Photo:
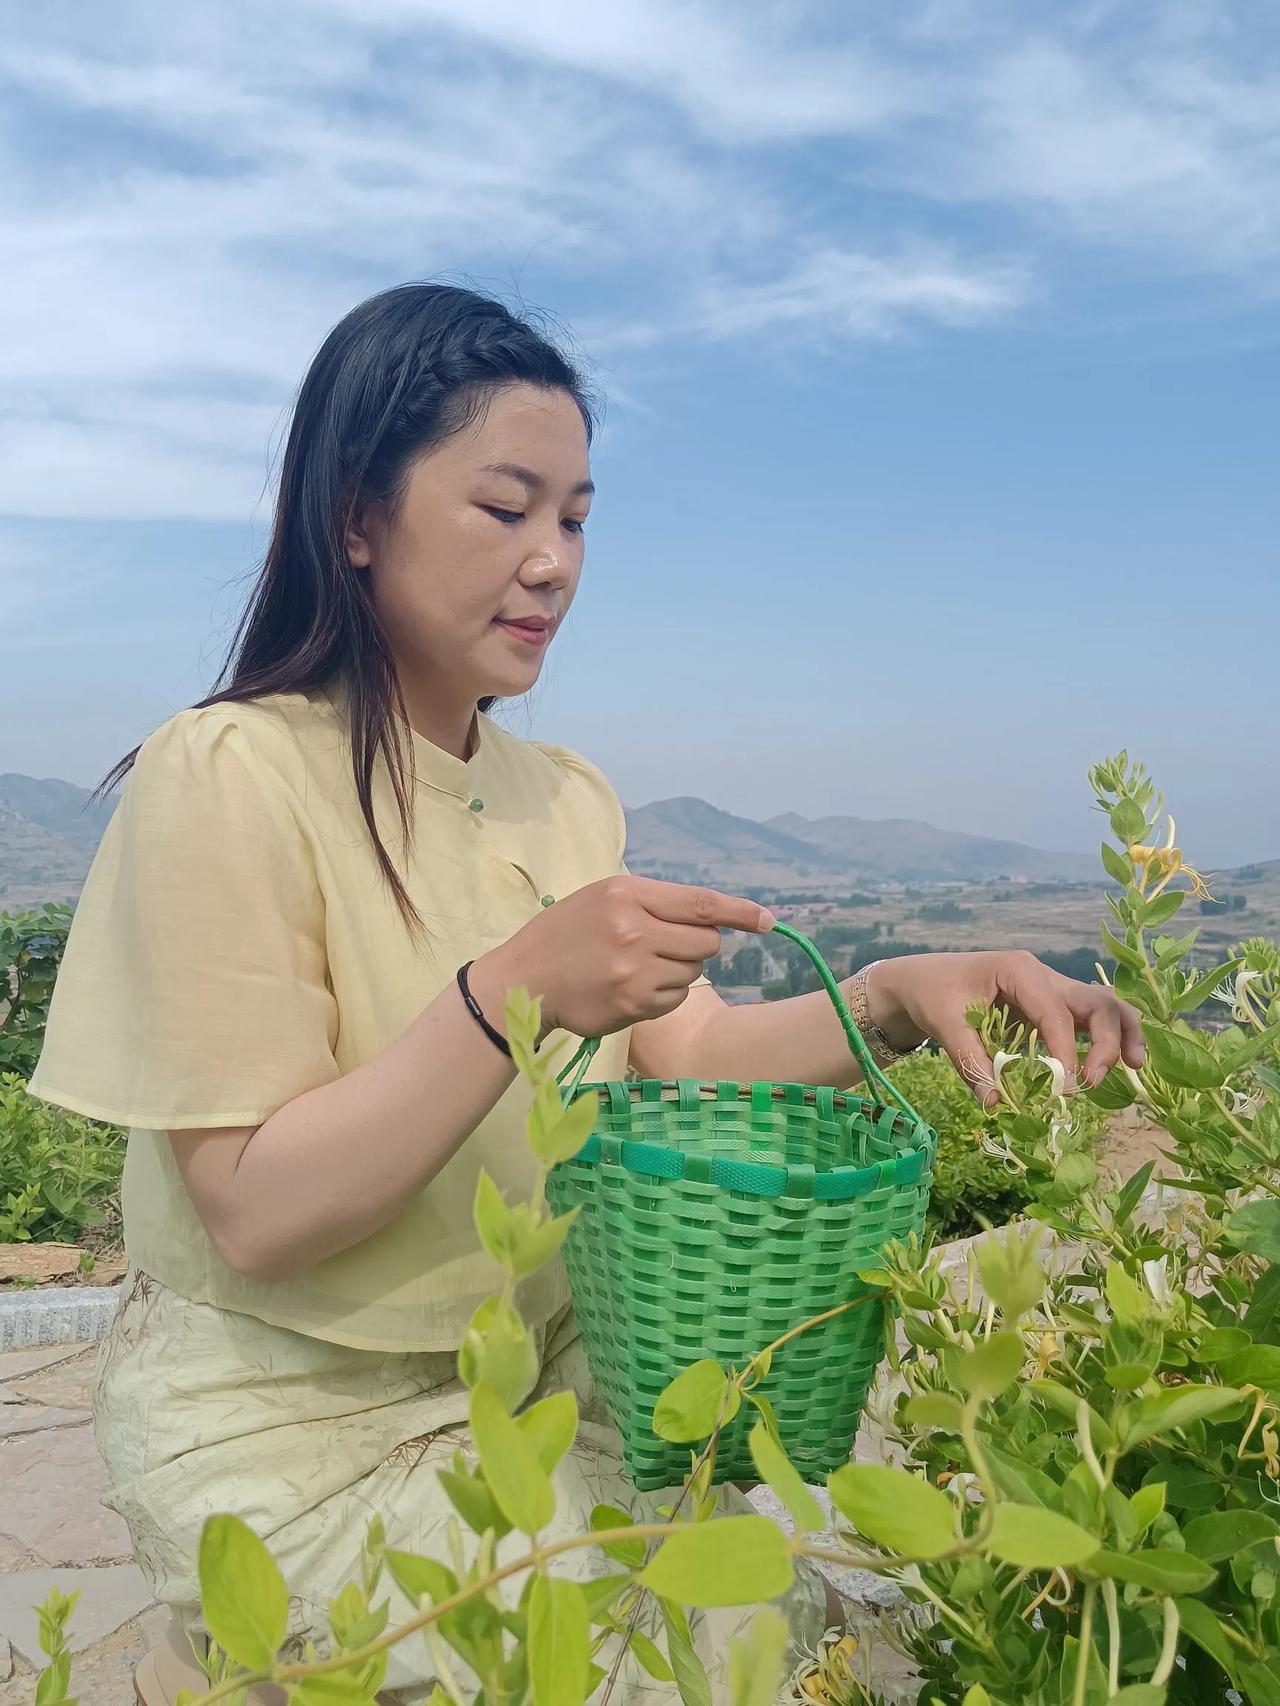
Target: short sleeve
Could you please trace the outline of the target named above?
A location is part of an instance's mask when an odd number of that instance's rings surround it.
[[[92,1117],[141,1128],[176,1129],[258,1124],[294,1097],[336,1077],[337,1010],[327,976],[323,900],[305,828],[286,777],[260,750],[271,734],[255,728],[244,707],[220,706],[179,714],[143,744],[77,906],[51,1006],[44,1049],[30,1087],[35,1095]]]

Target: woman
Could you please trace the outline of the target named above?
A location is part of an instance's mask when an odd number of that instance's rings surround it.
[[[291,1586],[293,1636],[315,1634],[327,1602],[354,1573],[368,1515],[382,1513],[393,1545],[434,1552],[447,1512],[434,1476],[461,1440],[468,1403],[453,1366],[466,1322],[495,1279],[472,1231],[471,1200],[482,1163],[508,1193],[529,1191],[523,1092],[501,1037],[506,991],[524,985],[540,997],[551,1038],[603,1036],[597,1074],[848,1083],[846,1040],[823,994],[756,1008],[724,1006],[701,973],[724,927],[762,932],[773,919],[751,901],[625,875],[623,813],[601,772],[569,751],[514,739],[484,715],[491,703],[529,691],[579,586],[590,497],[591,412],[579,373],[533,326],[468,290],[415,284],[386,292],[356,309],[328,336],[302,385],[286,450],[272,540],[219,693],[164,725],[116,773],[132,771],[76,913],[34,1091],[68,1108],[130,1126],[123,1201],[131,1281],[102,1357],[95,1417],[113,1505],[124,1517],[157,1597],[195,1627],[197,1538],[207,1514],[235,1510],[269,1542]],[[1019,952],[894,959],[852,978],[848,995],[886,1060],[932,1036],[979,1082],[989,1067],[964,1015],[972,1001],[1004,999],[1038,1027],[1050,1051],[1074,1062],[1077,1030],[1089,1034],[1088,1079],[1142,1055],[1135,1017],[1105,989],[1068,982]],[[626,1499],[613,1433],[591,1402],[559,1264],[527,1283],[520,1303],[543,1354],[542,1390],[574,1383],[585,1407],[583,1437],[561,1471],[559,1522],[576,1530],[595,1501]],[[138,1698],[150,1706],[196,1685],[176,1643],[143,1663]],[[432,1667],[415,1641],[395,1649],[386,1685],[405,1701],[423,1697]],[[638,1671],[614,1699],[675,1699]]]

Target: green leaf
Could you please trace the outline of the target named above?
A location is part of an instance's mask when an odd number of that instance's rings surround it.
[[[541,1466],[534,1446],[521,1431],[491,1387],[482,1381],[471,1393],[471,1431],[489,1486],[501,1510],[514,1527],[534,1535],[549,1522],[555,1510],[555,1496],[549,1478]]]
[[[1167,1691],[1164,1687],[1150,1683],[1135,1683],[1122,1688],[1109,1699],[1108,1706],[1165,1706],[1167,1699]]]
[[[1182,1530],[1187,1549],[1190,1553],[1210,1564],[1222,1562],[1260,1542],[1280,1534],[1280,1525],[1263,1511],[1239,1509],[1207,1513],[1186,1523]]]
[[[551,1079],[538,1090],[530,1111],[528,1125],[528,1143],[539,1159],[549,1166],[572,1159],[583,1147],[591,1135],[599,1116],[599,1096],[594,1089],[588,1090],[566,1107],[561,1104],[559,1087]]]
[[[601,1548],[610,1559],[629,1568],[638,1569],[643,1565],[646,1554],[646,1544],[643,1538],[615,1540],[601,1543]],[[601,1503],[593,1508],[590,1517],[590,1525],[593,1532],[606,1531],[617,1528],[634,1526],[635,1520],[632,1516],[616,1507]]]
[[[1280,1391],[1280,1347],[1266,1344],[1255,1344],[1248,1349],[1228,1357],[1221,1366],[1224,1377],[1239,1385],[1254,1385],[1269,1392]]]
[[[660,1682],[674,1681],[674,1674],[666,1659],[654,1642],[638,1630],[632,1630],[630,1644],[636,1658],[648,1675]]]
[[[508,1410],[514,1411],[531,1391],[537,1379],[539,1367],[538,1352],[528,1329],[516,1310],[499,1294],[485,1299],[474,1312],[458,1354],[458,1374],[469,1388],[484,1382],[498,1395]]]
[[[486,1250],[505,1268],[509,1270],[511,1254],[510,1229],[511,1214],[497,1185],[482,1166],[477,1179],[473,1208],[474,1221]]]
[[[1136,972],[1143,971],[1143,962],[1141,954],[1112,932],[1104,920],[1099,925],[1102,940],[1105,946],[1118,962]]]
[[[1054,1171],[1054,1200],[1064,1203],[1075,1201],[1095,1184],[1098,1169],[1095,1156],[1089,1150],[1072,1150],[1062,1155]]]
[[[1078,1395],[1052,1380],[1041,1379],[1028,1382],[1024,1389],[1038,1398],[1051,1410],[1075,1427],[1078,1419]],[[1095,1448],[1110,1450],[1116,1441],[1109,1425],[1095,1409],[1089,1406],[1088,1413],[1091,1437]]]
[[[777,1597],[791,1586],[793,1569],[786,1537],[774,1522],[759,1516],[732,1516],[689,1525],[668,1537],[640,1575],[641,1583],[659,1595],[689,1606],[706,1607],[752,1603]]]
[[[1217,1571],[1200,1559],[1185,1552],[1162,1549],[1146,1549],[1124,1554],[1100,1549],[1089,1560],[1089,1567],[1094,1573],[1137,1585],[1167,1596],[1199,1593],[1216,1578]]]
[[[617,1573],[588,1579],[580,1583],[587,1605],[589,1618],[593,1623],[610,1621],[610,1611],[623,1592],[631,1586],[632,1578],[629,1573]]]
[[[1220,1364],[1250,1348],[1250,1334],[1241,1327],[1215,1327],[1207,1330],[1194,1348],[1189,1348],[1191,1359],[1198,1363],[1211,1363]]]
[[[493,1529],[496,1538],[503,1538],[510,1528],[506,1518],[502,1515],[483,1475],[470,1473],[456,1458],[453,1469],[441,1469],[437,1471],[438,1482],[464,1522],[477,1534],[482,1534],[488,1529]]]
[[[438,1604],[449,1598],[458,1591],[458,1581],[453,1572],[435,1559],[388,1548],[385,1555],[388,1570],[402,1593],[416,1605],[425,1595],[432,1604]]]
[[[1236,1669],[1236,1655],[1215,1613],[1202,1601],[1193,1599],[1180,1599],[1176,1602],[1182,1631],[1217,1663],[1234,1684]]]
[[[729,1652],[730,1706],[774,1706],[782,1679],[782,1667],[788,1641],[787,1619],[776,1609],[766,1606],[758,1609],[747,1632],[732,1639]]]
[[[1280,1668],[1273,1659],[1264,1663],[1242,1660],[1237,1671],[1239,1686],[1252,1706],[1280,1706]]]
[[[1119,1067],[1115,1067],[1095,1086],[1084,1091],[1086,1099],[1095,1106],[1108,1111],[1115,1111],[1129,1107],[1136,1100],[1136,1092],[1124,1071]]]
[[[511,1270],[518,1279],[538,1270],[554,1257],[560,1249],[580,1211],[580,1205],[576,1205],[564,1215],[532,1223],[527,1205],[520,1205],[521,1211],[514,1212],[511,1232]]]
[[[654,1407],[653,1430],[661,1439],[676,1443],[693,1443],[709,1438],[719,1420],[726,1422],[736,1414],[740,1403],[738,1389],[718,1363],[710,1359],[704,1359],[686,1368],[673,1380],[659,1397]]]
[[[543,1470],[550,1476],[573,1442],[578,1424],[578,1409],[576,1397],[571,1390],[554,1393],[532,1405],[516,1418],[516,1425],[529,1441]]]
[[[269,1666],[275,1659],[287,1632],[288,1594],[284,1579],[265,1545],[241,1519],[226,1513],[207,1518],[201,1534],[198,1567],[204,1621],[215,1642],[237,1663],[252,1670]]]
[[[992,1706],[991,1698],[981,1684],[974,1683],[966,1692],[963,1699],[962,1706]]]
[[[780,1445],[776,1442],[763,1422],[757,1421],[750,1430],[749,1443],[752,1459],[761,1478],[775,1493],[795,1522],[799,1532],[819,1532],[827,1526],[823,1511]]]
[[[1143,810],[1131,799],[1123,798],[1109,811],[1109,819],[1113,832],[1126,849],[1142,842],[1146,829],[1146,820]]]
[[[1155,929],[1167,922],[1180,910],[1185,899],[1185,891],[1170,890],[1143,904],[1142,924],[1145,929]]]
[[[961,1424],[963,1409],[958,1399],[949,1394],[940,1392],[929,1392],[917,1395],[908,1400],[904,1410],[905,1418],[914,1425],[939,1428],[958,1433]]]
[[[1101,861],[1108,875],[1122,887],[1126,888],[1133,880],[1133,871],[1131,863],[1125,856],[1104,842],[1101,847]]]
[[[1113,1262],[1107,1265],[1104,1282],[1106,1297],[1114,1319],[1125,1325],[1138,1325],[1150,1317],[1152,1304],[1149,1295],[1143,1291],[1119,1263]]]
[[[1217,1088],[1223,1084],[1226,1074],[1225,1069],[1210,1049],[1202,1043],[1179,1032],[1168,1030],[1157,1023],[1149,1021],[1142,1025],[1148,1052],[1148,1062],[1166,1082],[1174,1086],[1196,1089]]]
[[[1008,1320],[1012,1321],[1034,1308],[1043,1295],[1045,1279],[1037,1254],[1041,1233],[1039,1227],[1029,1227],[1024,1231],[1015,1226],[1007,1229],[1003,1240],[990,1233],[973,1248],[980,1276],[988,1296],[1000,1309]]]
[[[956,1545],[955,1508],[947,1495],[916,1474],[880,1465],[851,1464],[831,1473],[827,1484],[833,1502],[860,1534],[877,1545],[915,1559],[927,1560],[939,1557]]]
[[[1070,1519],[1041,1507],[1002,1503],[997,1506],[987,1550],[1002,1561],[1024,1568],[1040,1569],[1057,1567],[1070,1568],[1081,1563],[1097,1551],[1098,1539]]]
[[[1130,1415],[1124,1442],[1127,1448],[1148,1439],[1158,1437],[1199,1420],[1207,1419],[1238,1402],[1241,1394],[1231,1387],[1189,1385],[1168,1390],[1135,1404]]]
[[[1238,970],[1243,962],[1239,960],[1231,960],[1197,978],[1175,998],[1173,1005],[1176,1013],[1181,1014],[1196,1010]]]
[[[1012,1385],[1026,1360],[1025,1347],[1019,1334],[1012,1331],[1002,1331],[981,1342],[973,1350],[960,1355],[956,1370],[956,1382],[965,1395],[990,1400],[996,1399]]]
[[[683,1706],[712,1706],[711,1686],[704,1667],[693,1646],[688,1622],[682,1607],[664,1599],[660,1601],[667,1637],[667,1650]]]
[[[1142,1485],[1129,1499],[1129,1509],[1138,1535],[1142,1534],[1164,1511],[1166,1499],[1166,1482],[1156,1481]]]
[[[1280,1263],[1280,1199],[1269,1197],[1244,1204],[1227,1218],[1225,1228],[1227,1235],[1239,1249],[1262,1257],[1272,1263]]]
[[[540,1573],[535,1577],[528,1609],[528,1656],[534,1706],[580,1706],[587,1693],[590,1634],[587,1607],[579,1584]]]

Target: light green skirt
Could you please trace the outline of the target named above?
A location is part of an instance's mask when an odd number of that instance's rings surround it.
[[[473,1457],[467,1429],[468,1395],[448,1354],[369,1352],[336,1345],[182,1297],[133,1270],[113,1327],[101,1347],[94,1415],[109,1484],[105,1502],[123,1517],[152,1590],[190,1628],[200,1628],[196,1558],[202,1524],[211,1513],[234,1512],[268,1544],[290,1587],[290,1646],[311,1639],[322,1645],[326,1606],[346,1581],[358,1578],[361,1546],[370,1517],[381,1514],[390,1546],[445,1558],[445,1527],[453,1512],[435,1477],[459,1449]],[[582,1418],[578,1439],[556,1473],[557,1508],[550,1539],[584,1532],[595,1504],[609,1502],[648,1520],[669,1493],[638,1493],[623,1473],[621,1441],[595,1394],[571,1314],[566,1312],[542,1328],[542,1371],[535,1397],[566,1388],[576,1392]],[[751,1614],[737,1608],[695,1616],[695,1639],[720,1701],[724,1698],[727,1643]],[[796,1646],[813,1647],[827,1619],[822,1578],[805,1565],[785,1603]],[[386,1687],[410,1703],[428,1693],[435,1674],[424,1643],[415,1636],[391,1650]],[[612,1698],[616,1706],[676,1706],[675,1688],[652,1680],[628,1655]],[[607,1573],[612,1566],[587,1550],[570,1556],[582,1575]],[[392,1622],[408,1619],[414,1609],[388,1580]],[[751,1509],[741,1493],[725,1487],[720,1502],[725,1513]],[[472,1682],[458,1660],[458,1681]]]

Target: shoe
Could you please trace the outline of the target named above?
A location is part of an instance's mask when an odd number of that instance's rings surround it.
[[[190,1640],[175,1616],[165,1638],[148,1652],[136,1669],[134,1677],[135,1698],[139,1706],[174,1706],[180,1691],[187,1689],[198,1699],[209,1691],[211,1685],[205,1672],[196,1661]],[[283,1706],[286,1699],[285,1691],[275,1685],[259,1685],[248,1691],[245,1706]]]

